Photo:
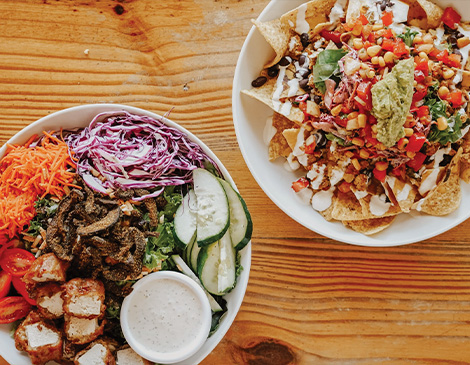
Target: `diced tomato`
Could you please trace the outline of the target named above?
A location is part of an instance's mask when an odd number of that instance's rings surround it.
[[[5,297],[8,293],[10,289],[11,281],[11,275],[7,272],[2,270],[1,272],[0,270],[0,298],[1,298]]]
[[[376,44],[376,36],[374,32],[371,32],[368,37],[368,41],[372,44]],[[364,48],[366,48],[365,46]]]
[[[373,170],[373,174],[376,179],[384,183],[387,172],[386,170],[379,170],[375,167]]]
[[[304,148],[304,152],[307,154],[313,154],[314,151],[316,147],[316,143],[314,140],[314,142],[310,144],[305,146]]]
[[[415,171],[418,171],[422,166],[426,158],[426,155],[420,152],[417,152],[413,159],[412,159],[406,163],[407,165]]]
[[[423,99],[427,94],[427,87],[423,86],[422,88],[417,89],[413,95],[413,103],[415,103]]]
[[[396,167],[391,171],[393,175],[404,178],[405,176],[405,165],[403,164],[397,167]]]
[[[382,48],[388,51],[393,51],[395,43],[397,43],[394,40],[385,38],[382,43]]]
[[[344,114],[348,114],[352,112],[352,110],[345,104],[343,104],[341,111]]]
[[[461,55],[456,54],[452,54],[448,56],[448,58],[447,65],[452,67],[459,68],[461,67]]]
[[[409,142],[405,148],[408,151],[412,152],[416,152],[420,151],[426,140],[426,138],[423,134],[419,133],[414,133],[413,135],[408,138]]]
[[[393,29],[388,28],[386,29],[384,29],[383,33],[383,37],[386,38],[392,38],[394,36],[392,30]]]
[[[361,13],[360,17],[359,15],[359,19],[363,25],[367,25],[369,22],[367,18],[364,14]]]
[[[356,91],[359,98],[365,102],[365,107],[368,111],[372,110],[372,98],[371,89],[372,85],[371,82],[365,81],[364,81],[360,83],[359,84]]]
[[[382,16],[382,21],[384,26],[388,26],[392,24],[393,22],[393,13],[391,12],[384,12]]]
[[[407,49],[405,44],[401,39],[397,39],[393,47],[393,53],[398,57],[408,54],[409,51]]]
[[[447,50],[445,50],[438,52],[435,56],[435,57],[437,60],[442,62],[446,64],[448,63],[448,55],[449,55]]]
[[[417,109],[417,115],[419,118],[424,117],[429,115],[429,107],[425,105],[423,105]]]
[[[28,270],[35,259],[35,256],[30,252],[20,248],[12,248],[5,250],[0,260],[0,265],[2,268],[13,276],[23,276]]]
[[[419,83],[420,83],[424,82],[426,76],[425,75],[423,72],[424,71],[416,70],[414,72],[414,79]]]
[[[12,283],[17,292],[22,295],[27,302],[32,305],[37,305],[36,301],[34,299],[30,298],[28,293],[26,289],[26,284],[22,281],[20,277],[12,277]]]
[[[308,180],[305,178],[303,177],[292,183],[292,189],[296,192],[298,192],[303,189],[307,187],[309,184]]]
[[[443,23],[452,29],[456,29],[461,20],[461,16],[451,7],[447,7],[445,10],[441,19]]]
[[[320,35],[328,41],[332,41],[335,43],[341,43],[341,38],[340,40],[341,34],[340,32],[329,31],[327,30],[322,30],[320,33]]]
[[[372,31],[372,25],[368,24],[366,24],[365,26],[364,24],[362,31],[362,36],[365,38],[363,39],[368,39]]]
[[[0,299],[0,324],[11,323],[26,316],[29,312],[31,310],[31,306],[23,297],[19,296],[11,297],[11,296]]]
[[[452,105],[453,107],[457,107],[462,106],[463,102],[462,96],[462,92],[459,90],[453,90],[449,95],[447,99]]]
[[[348,193],[351,189],[351,184],[345,181],[344,181],[338,186],[338,190],[342,192],[343,193]]]
[[[417,57],[416,56],[415,61],[417,64],[415,68],[415,71],[418,70],[423,72],[426,77],[429,73],[429,64],[427,60],[423,58]]]

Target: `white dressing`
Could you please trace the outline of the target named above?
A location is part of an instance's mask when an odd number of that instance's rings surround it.
[[[303,4],[297,8],[297,12],[296,23],[295,31],[299,34],[308,33],[310,29],[310,25],[309,24],[306,20],[306,16],[307,4]]]
[[[270,117],[266,119],[266,121],[265,126],[263,132],[263,140],[265,144],[269,146],[270,143],[275,134],[276,134],[277,130],[273,125],[273,119],[274,118]]]
[[[321,212],[327,209],[331,206],[332,202],[333,194],[333,189],[328,189],[330,190],[324,190],[320,191],[313,195],[311,203],[313,208],[314,209]]]
[[[374,195],[371,197],[370,204],[369,208],[371,213],[376,216],[383,216],[389,209],[392,203],[386,202],[386,196],[385,194],[381,194],[379,195]]]

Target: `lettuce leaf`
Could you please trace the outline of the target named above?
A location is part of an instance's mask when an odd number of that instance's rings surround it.
[[[348,52],[342,49],[327,49],[319,53],[317,60],[315,64],[312,69],[313,78],[316,88],[323,93],[325,93],[326,89],[324,81],[332,77],[339,75],[339,68],[338,61],[348,53]]]

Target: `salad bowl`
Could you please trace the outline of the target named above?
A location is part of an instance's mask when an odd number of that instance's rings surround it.
[[[235,186],[234,182],[229,173],[217,157],[205,144],[189,131],[168,119],[139,108],[116,104],[94,104],[74,107],[56,112],[40,119],[25,128],[12,137],[7,144],[24,144],[34,134],[40,134],[44,131],[52,130],[82,128],[88,126],[91,120],[97,115],[104,112],[125,111],[137,115],[148,116],[152,118],[162,120],[166,125],[182,132],[193,142],[199,145],[202,149],[217,165],[225,180]],[[217,345],[222,339],[230,327],[236,316],[244,296],[248,281],[251,259],[251,242],[240,251],[240,263],[243,267],[234,289],[223,296],[227,304],[227,311],[222,317],[218,327],[207,339],[197,352],[189,358],[179,364],[196,364],[202,361]],[[1,324],[0,329],[0,354],[9,364],[22,365],[28,365],[32,363],[27,354],[16,350],[13,339],[10,335],[11,324]],[[0,150],[0,157],[6,153],[6,143]]]

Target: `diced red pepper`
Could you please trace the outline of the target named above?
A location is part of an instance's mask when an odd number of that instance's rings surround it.
[[[376,42],[376,36],[374,32],[371,32],[368,37],[368,41],[372,44],[375,44]],[[364,48],[366,48],[365,46]]]
[[[365,81],[364,81],[360,83],[359,84],[356,91],[359,98],[365,102],[365,107],[368,111],[372,110],[372,98],[371,89],[372,85],[371,82]]]
[[[459,68],[461,67],[461,55],[456,54],[452,54],[448,56],[448,60],[447,65],[452,67]]]
[[[419,83],[423,83],[426,77],[422,70],[415,70],[414,73],[414,79]]]
[[[451,7],[447,7],[444,12],[441,21],[446,25],[452,29],[456,29],[461,20],[461,16]]]
[[[413,103],[415,103],[423,99],[427,94],[427,87],[425,87],[417,89],[413,95]]]
[[[361,13],[360,17],[359,15],[359,19],[363,25],[367,25],[369,22],[367,18],[364,14]]]
[[[423,58],[417,57],[415,57],[416,67],[415,66],[415,71],[418,70],[423,72],[426,77],[429,73],[429,64],[427,60]]]
[[[351,184],[345,181],[344,181],[338,186],[338,190],[342,192],[343,193],[348,193],[351,189]]]
[[[388,26],[392,24],[393,22],[393,13],[391,12],[384,12],[382,16],[382,21],[384,26]]]
[[[314,142],[310,144],[305,146],[304,148],[304,152],[307,154],[313,154],[314,151],[316,147],[316,143],[314,140]]]
[[[381,43],[382,48],[388,51],[393,51],[395,43],[397,42],[393,41],[395,40],[384,38],[382,44]]]
[[[417,112],[417,115],[419,118],[424,117],[429,115],[429,107],[425,105],[419,107],[416,112]]]
[[[322,30],[320,33],[320,35],[328,41],[332,41],[335,43],[341,43],[341,38],[340,40],[341,34],[340,32],[329,31],[327,30]]]
[[[373,174],[376,179],[384,183],[387,172],[386,170],[380,171],[382,170],[379,170],[375,167],[373,170]]]
[[[413,159],[407,162],[406,164],[415,171],[418,171],[422,166],[426,158],[426,155],[420,152],[417,152]]]
[[[393,29],[388,28],[386,29],[384,29],[383,36],[385,38],[392,38],[394,36],[392,30]]]
[[[462,92],[459,90],[453,90],[449,95],[447,99],[452,105],[454,107],[458,107],[462,106],[463,102],[462,96]]]
[[[303,177],[292,183],[292,189],[296,192],[298,192],[303,189],[307,187],[309,184],[308,180],[305,178]]]
[[[426,138],[423,134],[419,133],[414,133],[413,135],[408,138],[409,142],[405,148],[408,151],[412,152],[416,152],[420,151],[426,140]]]
[[[435,57],[437,60],[442,62],[446,64],[448,63],[448,55],[449,55],[447,50],[445,50],[438,52],[435,56]]]
[[[408,51],[404,42],[400,39],[398,39],[395,43],[393,49],[393,53],[398,57],[408,54],[409,51]]]
[[[393,175],[404,178],[405,176],[405,164],[403,164],[395,168],[391,171]]]

